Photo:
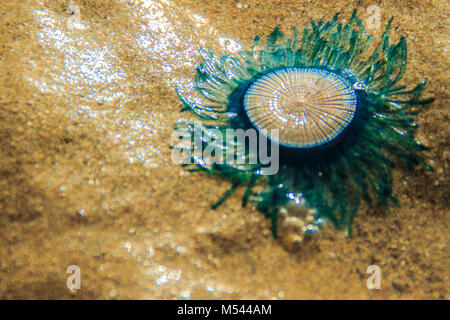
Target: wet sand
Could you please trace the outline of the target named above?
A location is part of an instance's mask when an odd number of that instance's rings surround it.
[[[379,1],[381,29],[368,31],[379,36],[390,17],[394,17],[392,38],[406,37],[409,61],[402,83],[412,87],[424,79],[428,81],[423,97],[435,97],[436,101],[423,109],[417,119],[419,127],[417,136],[428,148],[423,157],[435,168],[432,173],[419,168],[409,171],[401,167],[394,169],[394,189],[400,204],[385,211],[361,209],[355,221],[353,237],[347,237],[333,229],[325,229],[318,238],[296,251],[289,251],[271,235],[269,222],[253,207],[241,208],[242,189],[215,211],[209,208],[229,187],[229,182],[186,171],[171,161],[169,145],[174,123],[186,115],[180,114],[181,104],[173,88],[191,81],[200,45],[222,51],[220,39],[230,38],[247,47],[256,35],[266,35],[278,24],[287,32],[296,24],[301,30],[311,18],[328,20],[338,11],[347,20],[354,8],[359,8],[359,16],[364,22],[367,8],[377,1],[200,1],[159,1],[79,0],[72,3],[80,9],[80,20],[67,11],[67,1],[2,1],[0,7],[0,299],[273,299],[448,299],[449,240],[449,140],[449,6],[443,1]],[[381,290],[368,290],[366,268],[374,264],[381,267]],[[79,266],[81,273],[81,289],[71,291],[66,287],[67,269],[71,265]]]

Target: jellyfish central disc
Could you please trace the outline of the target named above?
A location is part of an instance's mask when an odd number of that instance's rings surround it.
[[[323,145],[337,138],[352,121],[356,111],[357,99],[355,92],[350,83],[342,77],[334,73],[322,69],[312,68],[286,68],[274,71],[259,78],[248,88],[244,96],[244,108],[250,120],[257,129],[264,132],[271,140],[285,146],[297,148],[309,148]],[[272,130],[278,130],[278,139],[276,136]]]

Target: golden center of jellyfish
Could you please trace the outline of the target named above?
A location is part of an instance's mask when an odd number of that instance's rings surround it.
[[[351,122],[356,111],[357,100],[356,95],[350,83],[342,77],[326,70],[314,68],[287,68],[277,70],[267,74],[256,80],[247,90],[244,97],[244,106],[250,120],[258,130],[264,130],[268,137],[282,145],[299,148],[309,148],[325,144],[336,138]],[[278,138],[270,134],[274,129],[278,131]]]

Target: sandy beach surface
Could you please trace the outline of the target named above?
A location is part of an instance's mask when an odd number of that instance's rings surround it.
[[[69,3],[63,0],[41,1],[0,2],[0,299],[373,299],[448,299],[449,277],[449,132],[449,3],[443,0],[359,1],[271,1],[79,0]],[[312,18],[329,20],[337,12],[345,22],[356,7],[360,18],[367,23],[370,5],[375,5],[380,14],[380,27],[367,31],[379,37],[389,19],[394,16],[392,35],[394,42],[404,35],[408,46],[408,65],[402,83],[411,87],[427,79],[424,97],[436,97],[435,103],[423,108],[417,119],[417,136],[429,149],[422,154],[435,170],[394,168],[394,189],[400,204],[384,211],[361,209],[355,221],[352,238],[329,227],[298,250],[289,250],[271,235],[269,221],[253,206],[241,208],[244,189],[240,189],[216,211],[209,207],[230,187],[230,182],[187,171],[172,162],[169,146],[174,124],[187,115],[179,113],[182,106],[174,87],[191,82],[201,46],[221,51],[250,46],[255,35],[267,35],[277,25],[288,34],[294,25],[302,29]],[[366,285],[368,265],[378,265],[382,271],[381,290],[369,290]],[[79,266],[82,288],[69,290],[66,285],[70,265]]]

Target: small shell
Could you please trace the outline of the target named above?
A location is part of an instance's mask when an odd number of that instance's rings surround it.
[[[337,74],[319,68],[285,68],[268,73],[255,81],[248,89],[244,97],[244,106],[250,120],[256,128],[266,134],[273,141],[285,146],[297,148],[310,148],[325,144],[336,138],[351,122],[355,114],[357,103],[357,97],[350,83]],[[272,129],[278,129],[278,138],[270,135]]]

